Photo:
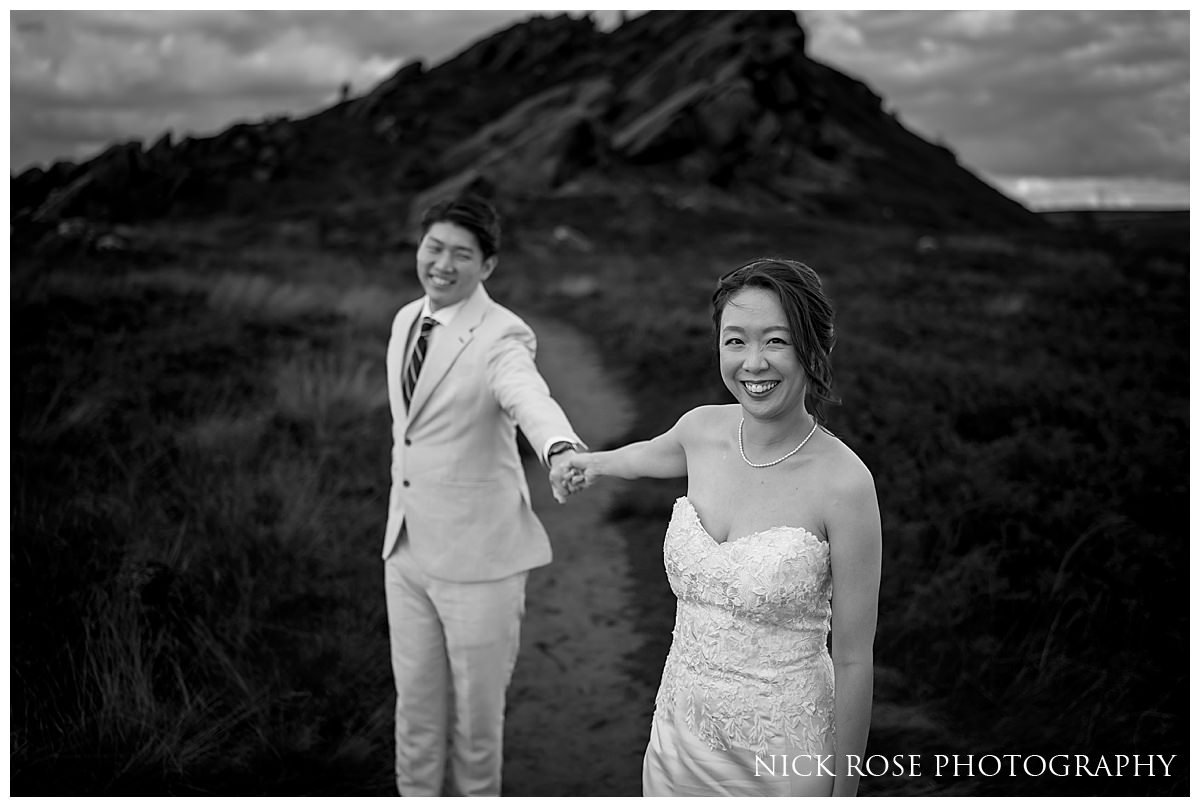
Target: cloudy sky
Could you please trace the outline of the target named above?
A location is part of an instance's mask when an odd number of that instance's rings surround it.
[[[799,15],[809,34],[809,55],[868,83],[908,127],[953,149],[965,166],[1030,207],[1147,205],[1187,206],[1189,194],[1189,12],[1179,11],[804,11]],[[208,135],[240,120],[257,120],[272,114],[306,114],[335,101],[343,81],[363,93],[407,61],[418,59],[435,66],[483,36],[530,16],[529,11],[10,11],[10,170],[91,156],[110,143],[140,138],[148,145],[162,133]],[[615,24],[618,11],[602,11],[595,16],[605,27]]]

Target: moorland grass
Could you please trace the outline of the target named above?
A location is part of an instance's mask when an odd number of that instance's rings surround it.
[[[389,677],[381,598],[373,596],[379,570],[372,554],[384,509],[389,428],[378,332],[366,339],[337,309],[338,296],[312,295],[269,279],[238,286],[225,275],[102,273],[85,263],[50,270],[37,291],[15,304],[13,502],[13,792],[66,793],[379,792],[386,784],[390,711],[371,699],[366,711],[350,704],[366,691],[387,692]]]
[[[382,363],[391,313],[418,292],[404,256],[363,257],[259,246],[246,253],[207,230],[158,268],[90,258],[14,256],[12,311],[11,769],[13,794],[383,794],[391,791],[391,685],[377,550],[386,511],[390,437]],[[657,435],[692,405],[729,400],[717,377],[708,307],[714,278],[752,256],[777,253],[804,259],[821,273],[838,310],[837,389],[845,404],[831,410],[830,427],[873,468],[883,513],[885,552],[876,658],[878,694],[913,718],[908,732],[872,734],[873,750],[895,753],[1184,753],[1187,735],[1187,274],[1180,254],[1117,242],[975,233],[939,233],[935,249],[915,249],[920,232],[822,222],[706,227],[703,240],[665,214],[660,228],[605,232],[598,216],[581,216],[570,223],[606,248],[584,253],[546,247],[534,238],[543,221],[531,214],[516,230],[489,290],[516,310],[561,318],[589,335],[640,407],[629,440]],[[680,481],[632,486],[610,514],[627,536],[648,644],[630,659],[636,674],[656,680],[669,639],[673,609],[660,562],[662,532]],[[973,792],[1187,792],[1186,776],[1168,780],[943,782]],[[864,792],[887,792],[888,782],[864,780]]]

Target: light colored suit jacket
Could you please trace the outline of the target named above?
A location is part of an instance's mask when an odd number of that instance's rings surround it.
[[[383,549],[385,559],[393,552],[403,523],[416,559],[426,573],[440,579],[462,582],[493,580],[549,563],[552,555],[548,535],[531,508],[529,492],[516,441],[517,425],[537,451],[552,437],[565,436],[578,442],[570,423],[535,366],[536,338],[531,328],[510,311],[491,300],[481,284],[448,325],[436,327],[409,406],[405,406],[400,385],[408,341],[423,307],[421,298],[406,305],[395,316],[387,354],[387,376],[393,422],[392,483]]]

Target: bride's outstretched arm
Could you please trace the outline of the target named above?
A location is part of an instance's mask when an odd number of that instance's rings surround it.
[[[572,465],[584,473],[588,484],[602,476],[612,476],[626,479],[647,478],[670,478],[686,476],[687,472],[685,441],[693,413],[689,411],[670,430],[652,439],[631,443],[617,449],[579,454],[572,458]]]
[[[828,524],[833,580],[832,609],[832,655],[835,673],[835,702],[834,706],[836,771],[833,795],[856,795],[870,726],[873,683],[873,645],[877,621],[881,558],[881,529],[877,498],[872,478],[865,466],[858,466],[844,477],[834,481],[830,488],[831,519]]]

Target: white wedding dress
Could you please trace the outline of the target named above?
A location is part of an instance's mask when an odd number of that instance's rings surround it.
[[[663,545],[667,576],[678,601],[673,640],[664,668],[643,767],[644,796],[789,795],[829,795],[833,782],[816,763],[815,757],[833,754],[834,675],[827,644],[830,627],[832,582],[828,544],[803,527],[778,526],[720,544],[707,532],[689,498],[677,499]],[[834,767],[830,756],[824,769]]]

